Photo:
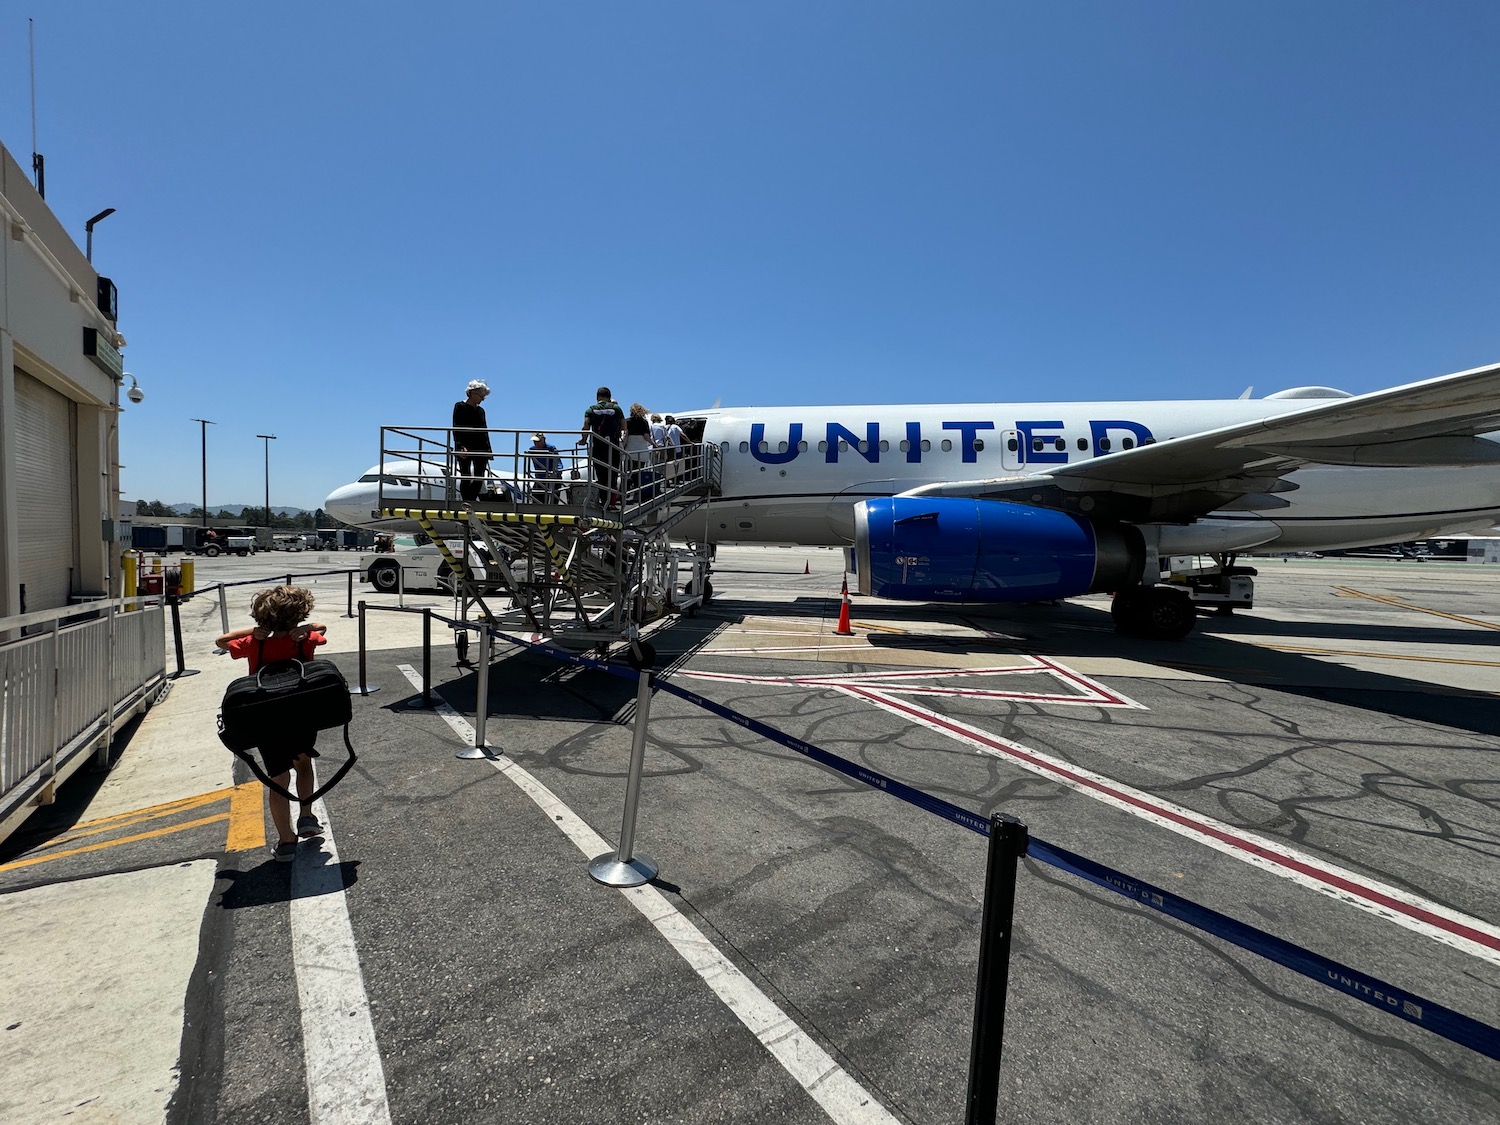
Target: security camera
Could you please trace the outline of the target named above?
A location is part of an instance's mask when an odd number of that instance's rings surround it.
[[[145,396],[143,391],[137,386],[132,386],[127,393],[128,399],[133,403],[138,404],[142,402]]]

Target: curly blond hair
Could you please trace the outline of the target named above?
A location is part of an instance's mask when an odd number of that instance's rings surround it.
[[[314,607],[314,596],[309,589],[289,585],[281,585],[273,588],[259,591],[253,596],[249,614],[259,627],[279,633],[290,632],[309,617]]]

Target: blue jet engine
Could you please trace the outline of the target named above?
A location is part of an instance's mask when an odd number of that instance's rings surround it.
[[[858,589],[862,594],[895,599],[960,603],[1016,602],[1046,600],[1125,588],[1140,583],[1145,557],[1143,537],[1134,525],[1092,521],[1063,511],[1002,501],[897,496],[864,501],[855,506],[855,564]]]

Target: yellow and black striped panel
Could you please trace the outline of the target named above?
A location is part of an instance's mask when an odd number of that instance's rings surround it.
[[[619,529],[624,526],[620,521],[593,517],[558,514],[499,511],[390,508],[382,510],[382,518],[400,518],[417,520],[428,534],[432,534],[428,524],[435,521],[449,521],[466,522],[471,519],[498,524],[524,524],[547,525],[588,528]]]
[[[468,577],[468,572],[462,561],[456,558],[447,545],[438,535],[431,521],[419,513],[412,513],[408,518],[415,518],[444,558],[455,575],[462,579]]]

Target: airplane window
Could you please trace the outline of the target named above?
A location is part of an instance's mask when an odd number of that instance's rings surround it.
[[[749,452],[749,443],[745,441],[740,442],[739,451],[743,453]]]
[[[727,442],[722,442],[721,445],[721,452],[726,455],[729,453],[730,448],[730,444]]]
[[[784,453],[787,452],[788,446],[787,441],[781,441],[778,446],[778,452]]]
[[[818,452],[827,452],[827,441],[820,441],[818,444]]]
[[[357,479],[362,483],[375,482],[379,480],[379,474],[366,474]]]
[[[976,438],[973,443],[973,447],[976,452],[981,451],[986,447],[983,439]]]
[[[901,452],[908,452],[910,448],[910,442],[904,439],[900,442],[898,447]],[[882,442],[882,446],[887,443]]]
[[[857,450],[862,453],[868,452],[868,441],[861,440],[857,444]]]
[[[931,443],[929,439],[922,439],[921,446],[922,451],[926,452],[931,450]]]
[[[1061,437],[1057,437],[1054,444],[1056,450],[1060,452],[1065,451],[1066,447],[1065,439]]]
[[[806,452],[809,448],[807,440],[803,440],[799,442],[798,447],[800,452]]]
[[[1014,452],[1018,451],[1018,442],[1016,438],[1009,438],[1007,441],[1007,448],[1010,452]]]
[[[1033,452],[1041,452],[1043,448],[1043,439],[1039,438],[1033,438]]]
[[[1122,447],[1127,450],[1133,448],[1134,444],[1134,439],[1127,437],[1122,440]]]
[[[840,439],[838,447],[840,451],[846,451],[849,449],[849,445],[847,441]]]
[[[765,441],[761,441],[758,446],[758,450],[763,453],[769,451],[769,444]]]
[[[1141,444],[1144,446],[1145,445],[1155,444],[1157,439],[1153,437],[1148,437],[1143,440]]]
[[[941,443],[941,449],[945,452],[951,451],[952,447],[951,439],[944,439]]]
[[[883,453],[889,451],[890,446],[888,440],[882,440],[880,443],[880,449]]]
[[[1077,448],[1081,451],[1087,451],[1087,439],[1079,438],[1077,441]]]
[[[1109,451],[1111,447],[1111,443],[1109,437],[1101,437],[1099,440],[1099,448],[1105,452]]]

